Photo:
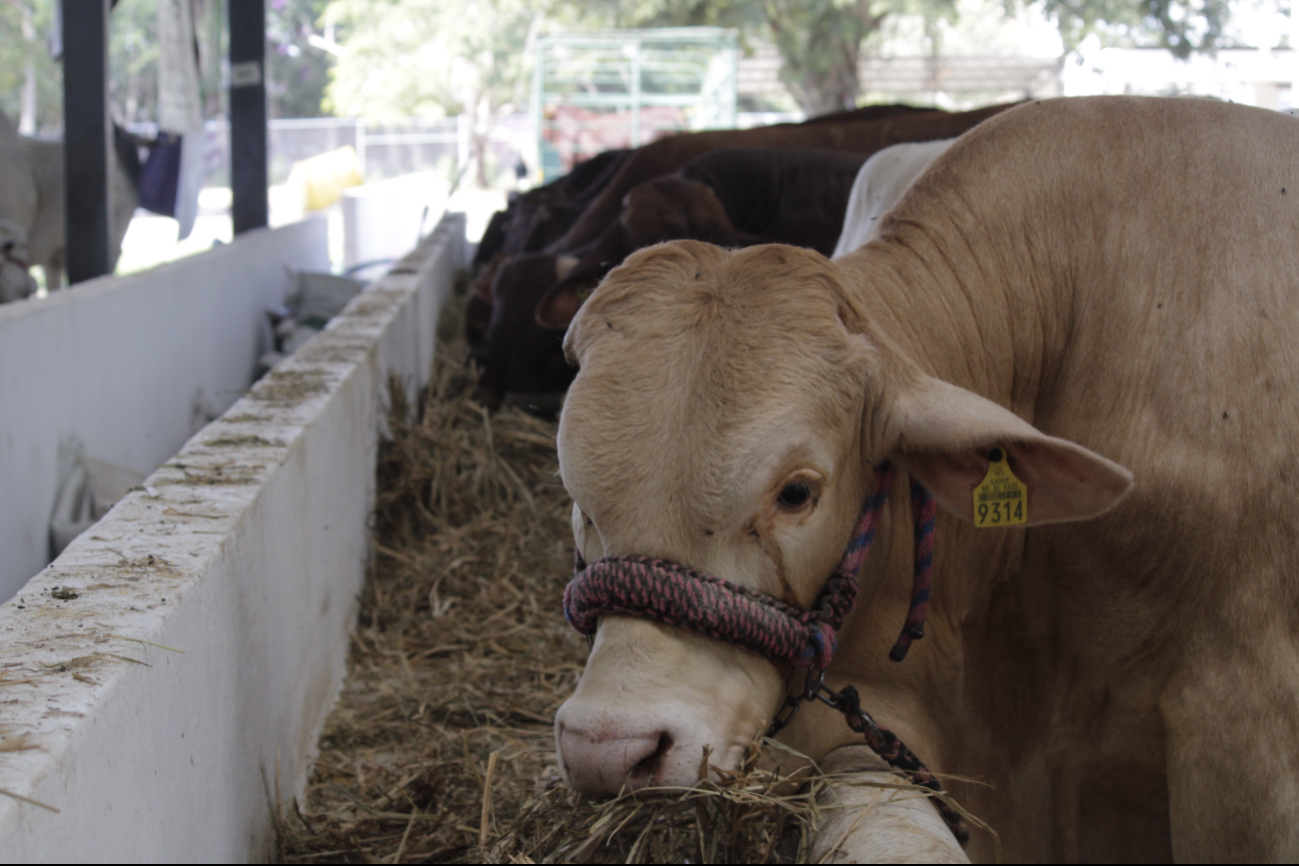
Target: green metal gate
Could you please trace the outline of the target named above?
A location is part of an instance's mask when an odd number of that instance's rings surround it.
[[[674,132],[734,127],[736,121],[738,48],[736,31],[713,27],[690,27],[577,33],[540,37],[537,41],[531,110],[543,180],[552,180],[568,172],[574,163],[601,151],[619,147],[635,147]]]

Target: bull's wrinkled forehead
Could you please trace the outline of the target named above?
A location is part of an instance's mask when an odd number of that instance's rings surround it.
[[[642,250],[614,272],[591,297],[570,330],[566,346],[582,368],[566,400],[561,427],[561,469],[566,484],[584,507],[607,511],[606,519],[637,520],[639,511],[653,511],[656,521],[708,520],[731,510],[791,459],[832,464],[861,402],[859,371],[851,370],[849,338],[837,318],[837,288],[832,266],[816,253],[791,247],[766,246],[731,252],[698,242],[677,242]]]

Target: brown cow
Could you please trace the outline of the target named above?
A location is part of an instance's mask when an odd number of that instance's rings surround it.
[[[480,383],[483,388],[495,392],[562,392],[572,380],[573,369],[566,363],[562,349],[563,330],[543,328],[535,322],[534,312],[543,292],[561,278],[563,269],[571,266],[571,260],[562,261],[547,253],[530,253],[515,258],[497,276],[493,284],[494,301],[482,326],[484,336],[476,358],[482,370]],[[481,306],[476,314],[481,316]]]
[[[737,147],[714,150],[686,164],[675,173],[633,187],[625,196],[618,222],[608,228],[598,241],[573,254],[578,261],[566,278],[544,296],[537,308],[537,323],[550,328],[566,328],[584,297],[606,273],[633,251],[665,240],[694,239],[732,248],[774,242],[810,247],[829,256],[841,232],[849,195],[866,154],[807,148],[769,148]]]
[[[494,214],[476,251],[473,265],[475,269],[485,266],[499,254],[510,256],[539,251],[554,241],[566,230],[616,173],[632,151],[625,149],[602,152],[576,165],[570,173],[552,183],[512,196],[506,210]]]
[[[809,149],[728,148],[705,155],[674,174],[635,187],[627,195],[619,221],[596,242],[571,257],[540,253],[517,256],[496,273],[491,289],[492,307],[472,299],[467,329],[484,331],[479,357],[485,389],[514,392],[562,392],[570,383],[575,372],[564,360],[560,338],[585,294],[610,270],[636,249],[669,239],[698,239],[724,246],[743,246],[773,241],[814,246],[827,255],[834,248],[854,179],[865,155]]]
[[[484,264],[498,251],[503,250],[510,255],[541,251],[547,248],[568,230],[581,212],[609,183],[634,150],[604,151],[576,165],[570,174],[554,182],[520,195],[507,211],[510,228],[502,227],[502,237],[499,245],[489,242],[481,260],[476,258],[475,265]],[[942,110],[899,104],[877,104],[848,111],[832,113],[805,121],[801,124],[783,124],[781,128],[802,126],[874,121],[920,114],[941,115]],[[684,147],[689,155],[666,168],[646,176],[643,180],[669,173],[696,156],[720,146],[738,146],[748,144],[745,138],[754,137],[754,146],[765,146],[755,140],[763,135],[748,136],[749,130],[738,130],[746,134],[723,145],[709,144],[701,148],[691,144]],[[675,140],[706,143],[715,140],[712,133],[686,133],[671,137]]]
[[[960,113],[908,110],[879,117],[877,113],[852,113],[849,120],[796,124],[785,124],[742,130],[720,130],[672,136],[638,148],[566,233],[547,248],[549,252],[567,253],[595,240],[616,220],[624,197],[632,187],[662,175],[669,174],[702,154],[725,147],[796,147],[819,148],[869,155],[891,144],[956,137],[981,121],[1006,109],[1009,105],[998,105]]]
[[[634,151],[623,149],[602,152],[576,165],[568,175],[541,187],[513,196],[506,210],[493,215],[476,252],[473,264],[475,275],[474,290],[479,299],[473,302],[475,315],[470,336],[471,343],[482,343],[482,330],[477,326],[490,318],[491,284],[499,271],[512,257],[551,248],[619,171]],[[940,110],[899,104],[882,104],[831,114],[805,121],[802,125],[836,125],[851,122],[875,121],[918,114],[943,114]],[[673,138],[699,142],[710,141],[693,137],[702,134],[681,134]],[[700,150],[691,145],[685,148],[693,155],[711,150],[712,144]],[[552,249],[557,255],[566,254],[564,250]]]
[[[637,227],[638,237],[627,237],[620,227],[624,216],[635,224],[651,208],[634,209],[632,214],[611,213],[600,235],[575,248],[566,247],[562,238],[544,250],[555,258],[556,267],[540,267],[534,257],[525,262],[499,261],[478,277],[467,323],[467,333],[491,379],[504,391],[522,391],[521,382],[500,370],[497,359],[508,354],[512,369],[526,371],[529,365],[546,372],[547,391],[563,391],[572,375],[555,357],[555,335],[545,333],[545,328],[563,328],[571,318],[586,287],[632,250],[654,240],[689,236],[729,243],[729,236],[713,235],[713,223],[675,226],[662,224]],[[830,142],[829,150],[855,160],[897,141],[927,140],[928,135],[953,136],[1008,107],[998,106],[956,114],[894,106],[870,106],[837,115],[848,120],[818,119],[817,123],[680,135],[640,148],[621,160],[611,180],[587,183],[583,190],[601,189],[580,219],[586,219],[613,187],[657,166],[672,171],[694,158],[726,146],[767,141],[777,146],[762,145],[770,155]],[[783,231],[811,228],[831,250],[838,233],[800,207],[790,212],[807,214],[806,227],[793,219],[780,226],[781,215],[772,213],[780,199],[798,195],[796,185],[768,167],[751,169],[754,193],[748,202],[734,190],[746,169],[729,173],[706,161],[695,179],[722,187],[720,202],[737,224],[766,226],[766,238],[788,242],[804,242],[807,234],[784,235]],[[525,276],[556,274],[559,258],[577,258],[574,281],[561,290],[548,294],[555,282],[512,293],[514,297],[543,297],[536,324],[521,324],[517,333],[512,323],[525,321],[517,310],[495,315],[490,286],[496,280],[516,287]],[[549,353],[530,355],[524,347],[551,347]],[[494,319],[498,324],[491,338],[484,331]],[[825,197],[819,184],[809,200]],[[540,220],[532,230],[552,225],[552,220]],[[739,234],[736,242],[753,242],[756,238]],[[828,173],[837,174],[843,166],[833,165]],[[661,230],[685,227],[683,234]],[[813,213],[826,208],[824,203],[815,204]],[[526,378],[535,383],[542,380],[529,373]],[[852,182],[843,183],[845,197]],[[759,213],[740,215],[752,207]]]
[[[842,629],[826,683],[857,688],[864,706],[946,781],[953,796],[998,831],[1007,860],[1299,860],[1299,491],[1299,120],[1274,112],[1207,100],[1098,97],[1025,104],[967,133],[929,167],[887,217],[879,238],[834,263],[808,250],[768,245],[731,252],[689,241],[637,251],[594,292],[570,327],[564,346],[580,370],[563,407],[558,451],[579,550],[587,561],[632,554],[669,559],[808,610],[838,562],[863,501],[887,460],[939,500],[928,628],[901,665],[887,659],[912,597],[912,515],[908,485],[895,482],[860,577],[861,597]],[[758,655],[654,621],[606,613],[578,689],[556,718],[559,765],[570,784],[596,795],[644,785],[693,784],[706,746],[716,766],[730,768],[802,678]],[[838,804],[812,855],[861,862],[965,859],[927,798],[843,784],[825,804]],[[814,703],[779,736],[792,748],[865,784],[897,781],[834,711]],[[993,461],[1008,456],[1027,510],[1022,527],[976,528],[977,493]],[[976,831],[967,854],[992,860],[993,839]]]

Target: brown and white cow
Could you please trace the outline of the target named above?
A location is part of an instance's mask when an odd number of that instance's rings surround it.
[[[591,295],[566,334],[566,352],[581,367],[563,409],[558,445],[563,482],[574,498],[574,534],[585,560],[632,553],[672,560],[807,608],[837,564],[876,467],[888,459],[920,480],[940,502],[928,631],[900,665],[886,658],[909,607],[913,532],[907,486],[895,482],[827,683],[857,687],[864,705],[940,775],[958,800],[998,831],[1008,860],[1293,860],[1299,857],[1299,220],[1299,119],[1213,101],[1100,97],[1026,104],[978,126],[937,159],[890,214],[878,239],[834,263],[809,250],[770,245],[728,252],[699,242],[672,242],[636,252]],[[560,766],[571,785],[596,795],[636,786],[694,783],[703,746],[718,766],[732,766],[784,700],[792,672],[756,655],[646,619],[603,616],[580,686],[555,719]],[[848,805],[822,834],[819,854],[868,861],[992,859],[993,840],[979,831],[963,853],[928,801],[843,785],[836,795]],[[885,767],[826,706],[806,707],[779,738],[827,767],[886,782]],[[998,447],[1028,488],[1026,527],[976,529],[971,495]]]

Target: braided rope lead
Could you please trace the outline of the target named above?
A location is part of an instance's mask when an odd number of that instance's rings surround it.
[[[895,662],[903,661],[913,641],[923,638],[932,585],[932,570],[937,510],[936,502],[923,485],[912,477],[910,484],[914,542],[913,587],[909,610],[901,634],[888,655]]]
[[[902,772],[914,784],[927,788],[940,795],[944,794],[943,785],[925,766],[920,760],[891,730],[876,723],[872,717],[861,708],[859,696],[854,687],[847,686],[835,694],[834,702],[843,714],[850,729],[863,735],[868,746],[890,766]],[[970,838],[967,825],[959,813],[941,795],[930,798],[942,818],[963,848],[967,846]]]

